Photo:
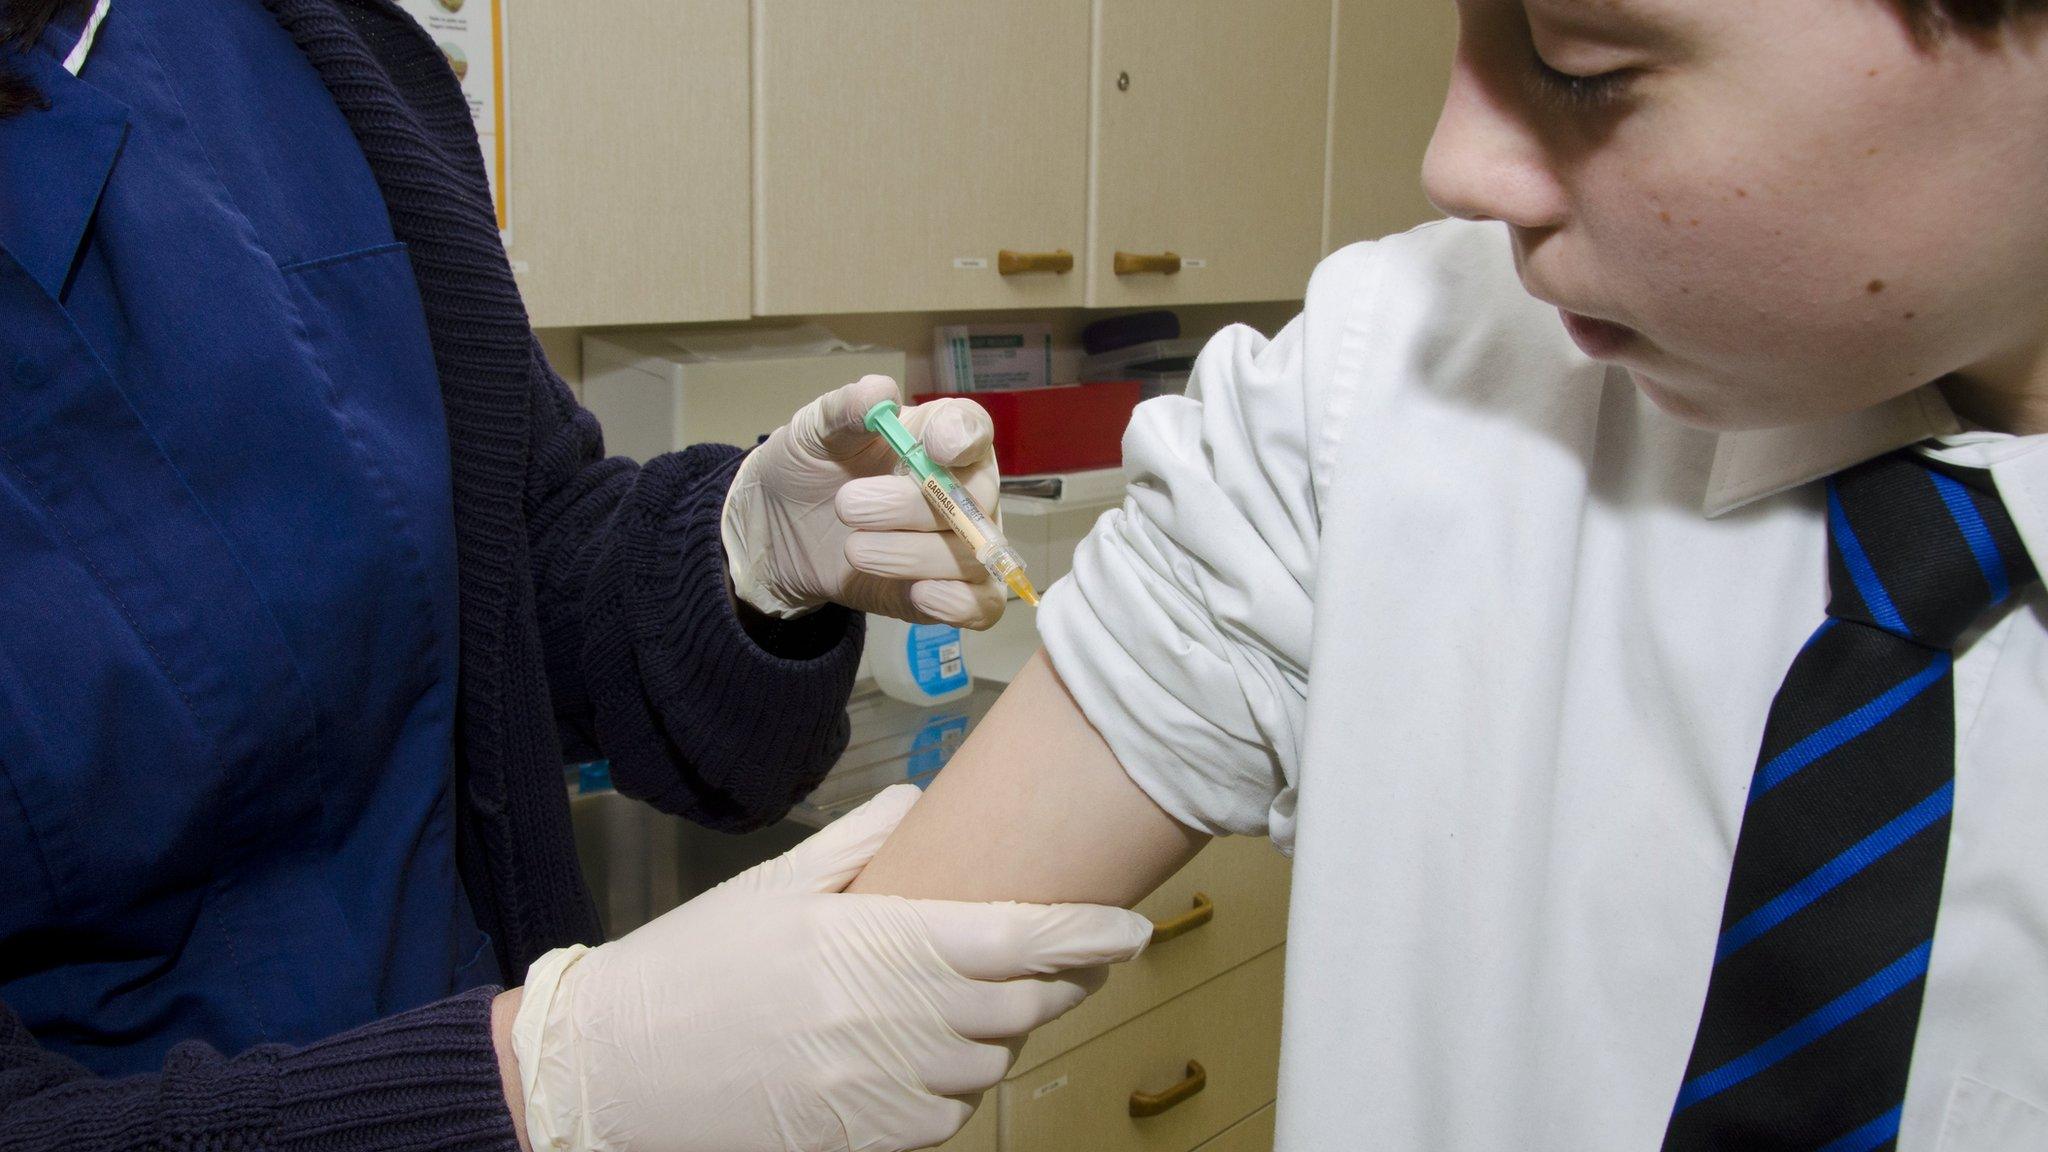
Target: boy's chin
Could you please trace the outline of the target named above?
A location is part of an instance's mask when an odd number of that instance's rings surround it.
[[[1686,424],[1710,430],[1724,430],[1711,409],[1697,401],[1689,392],[1669,385],[1662,380],[1640,369],[1628,368],[1627,372],[1634,386],[1655,404],[1660,410]]]
[[[1741,405],[1737,397],[1724,390],[1691,382],[1682,384],[1633,368],[1627,370],[1634,385],[1662,411],[1687,425],[1713,432],[1734,432],[1769,427],[1791,421],[1773,418],[1773,414],[1761,408]]]

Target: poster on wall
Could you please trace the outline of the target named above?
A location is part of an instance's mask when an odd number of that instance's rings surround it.
[[[507,168],[509,155],[503,0],[398,0],[399,6],[426,30],[447,58],[467,99],[483,154],[502,240],[510,244]]]

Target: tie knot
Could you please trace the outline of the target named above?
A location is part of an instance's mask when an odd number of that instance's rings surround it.
[[[1987,471],[1949,466],[1903,450],[1838,473],[1827,481],[1831,597],[1828,615],[1869,624],[1930,647],[1948,648],[1983,612],[2039,578]]]

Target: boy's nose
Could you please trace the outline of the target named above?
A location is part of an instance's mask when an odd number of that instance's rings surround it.
[[[1500,220],[1520,230],[1546,230],[1562,225],[1566,212],[1565,197],[1551,169],[1546,151],[1528,119],[1530,112],[1510,79],[1491,75],[1474,60],[1461,40],[1444,107],[1424,159],[1423,180],[1428,199],[1445,214],[1467,220]]]

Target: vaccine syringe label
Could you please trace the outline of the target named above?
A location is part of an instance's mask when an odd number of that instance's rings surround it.
[[[928,498],[953,528],[968,544],[977,556],[983,555],[992,545],[996,535],[994,527],[979,507],[963,489],[951,489],[936,477],[922,478],[922,486]]]

